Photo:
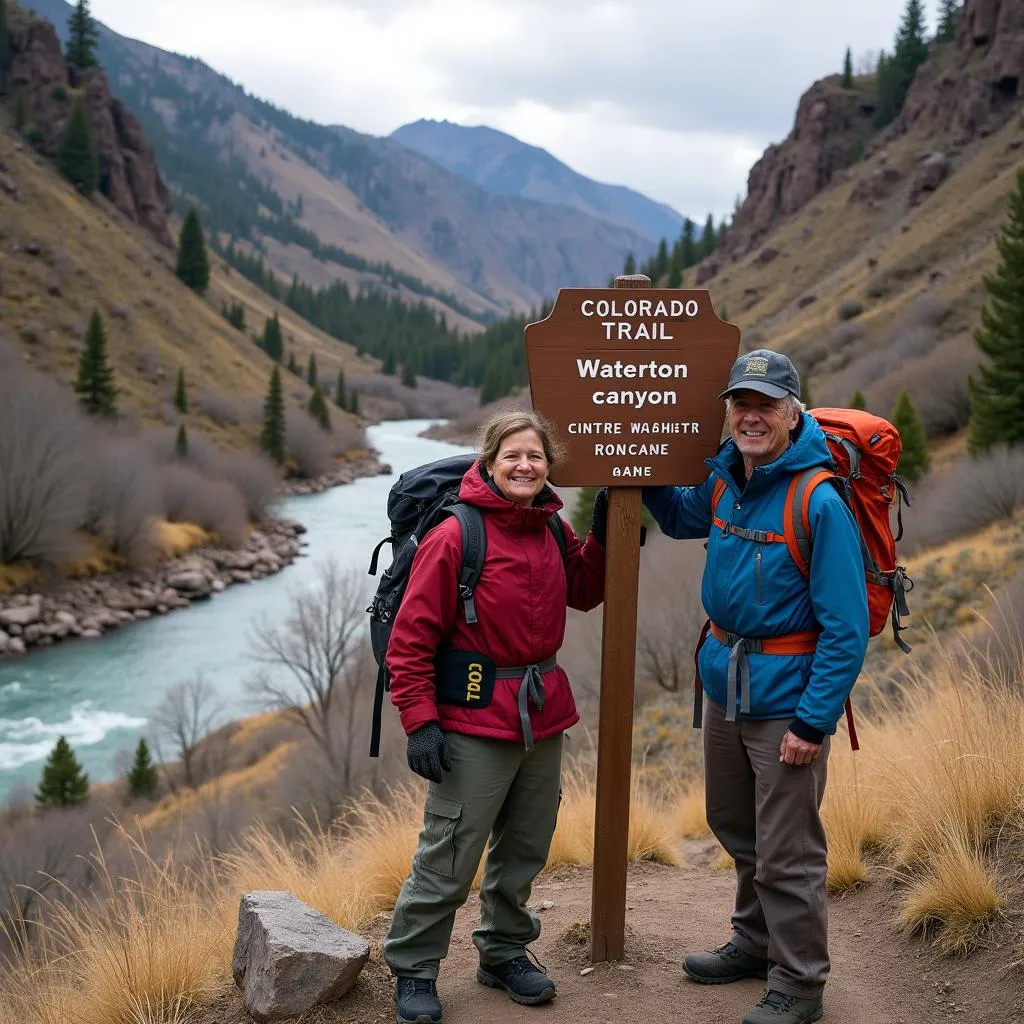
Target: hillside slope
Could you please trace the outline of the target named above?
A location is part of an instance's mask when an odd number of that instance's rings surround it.
[[[253,97],[202,62],[162,51],[102,28],[99,53],[117,94],[141,121],[173,190],[199,199],[211,229],[241,238],[291,240],[314,252],[330,246],[326,259],[364,271],[378,284],[392,284],[399,274],[422,294],[432,294],[453,308],[485,316],[534,306],[559,286],[604,280],[629,250],[646,257],[655,244],[631,231],[570,208],[489,193],[396,142],[303,121]],[[62,0],[36,0],[33,7],[64,33],[70,7]]]
[[[630,188],[602,183],[578,173],[540,147],[529,145],[506,133],[484,126],[463,126],[449,122],[422,119],[397,128],[390,137],[491,192],[569,206],[634,231],[654,241],[677,236],[682,228],[682,216],[666,204],[658,203]]]

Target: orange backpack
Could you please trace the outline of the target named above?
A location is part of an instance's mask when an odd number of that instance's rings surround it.
[[[860,409],[819,408],[808,411],[823,429],[835,469],[814,468],[795,475],[790,483],[784,508],[783,535],[769,534],[769,540],[785,543],[802,574],[808,579],[813,542],[809,519],[810,495],[816,486],[830,480],[845,501],[858,525],[867,587],[870,637],[880,634],[891,620],[895,643],[907,654],[911,649],[900,635],[910,614],[906,596],[914,585],[903,566],[897,565],[895,544],[902,536],[902,504],[911,505],[910,493],[896,471],[902,447],[898,431],[889,421]],[[790,637],[779,637],[764,641],[782,653],[811,653],[815,647],[808,641],[806,651],[791,651]],[[726,526],[716,515],[718,503],[727,489],[724,481],[717,479],[712,492],[712,513],[716,525]],[[859,748],[849,699],[846,706],[851,745]],[[894,504],[897,510],[898,533],[893,534],[890,514]]]

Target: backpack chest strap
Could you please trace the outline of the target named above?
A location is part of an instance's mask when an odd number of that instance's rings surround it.
[[[716,516],[713,520],[715,526],[722,530],[723,535],[734,535],[743,539],[757,543],[787,543],[786,536],[773,531],[763,530],[754,530],[737,526]]]

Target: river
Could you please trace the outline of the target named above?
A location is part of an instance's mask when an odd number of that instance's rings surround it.
[[[388,491],[402,470],[456,453],[458,447],[416,436],[435,420],[387,422],[367,430],[371,442],[394,473],[366,479],[313,496],[286,499],[280,503],[280,513],[307,526],[305,555],[281,572],[250,584],[232,586],[208,600],[154,619],[122,627],[95,640],[73,641],[36,651],[15,662],[0,662],[0,797],[38,782],[42,762],[59,736],[64,734],[94,781],[107,781],[115,776],[114,758],[119,750],[133,748],[146,729],[148,719],[169,687],[201,671],[225,704],[224,720],[255,713],[243,686],[256,667],[247,657],[251,626],[263,612],[280,621],[288,611],[291,591],[313,580],[318,563],[330,556],[366,571],[373,545],[390,531],[385,509]],[[367,575],[368,597],[375,582]],[[390,548],[382,550],[386,566]]]

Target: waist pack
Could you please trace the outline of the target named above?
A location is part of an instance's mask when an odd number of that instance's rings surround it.
[[[377,575],[380,553],[385,543],[392,546],[392,562],[384,571],[368,609],[371,648],[378,668],[371,732],[370,757],[379,757],[383,695],[391,688],[385,660],[393,626],[405,593],[415,553],[422,538],[447,517],[454,516],[461,526],[462,556],[458,582],[458,591],[466,623],[477,623],[474,593],[486,560],[486,534],[482,513],[476,507],[460,501],[458,495],[463,477],[478,460],[475,454],[453,456],[417,467],[401,474],[389,492],[386,508],[392,531],[377,544],[372,553],[368,574]],[[567,544],[560,516],[552,514],[548,524],[565,561]]]
[[[759,539],[785,543],[802,576],[809,578],[813,541],[809,517],[810,497],[816,487],[827,482],[838,490],[858,525],[867,592],[870,636],[878,635],[891,623],[894,641],[907,654],[911,649],[901,636],[910,613],[906,597],[914,583],[896,560],[896,544],[902,536],[902,505],[911,506],[911,495],[896,471],[902,448],[898,430],[885,419],[858,409],[818,408],[808,412],[823,429],[833,461],[833,468],[813,468],[792,476],[784,506],[782,535],[769,532]],[[764,638],[752,642],[763,644],[761,653],[812,653],[815,645],[805,634],[799,634],[801,651],[791,650],[793,637]],[[748,531],[732,527],[717,516],[717,507],[727,488],[725,481],[717,479],[712,494],[713,524],[743,538]],[[845,703],[852,747],[858,749],[851,702]],[[897,533],[892,531],[891,510],[897,508]],[[696,680],[695,701],[700,700],[700,680]],[[702,642],[709,628],[719,629],[708,623],[701,637]],[[695,704],[695,724],[699,724],[699,715]]]

